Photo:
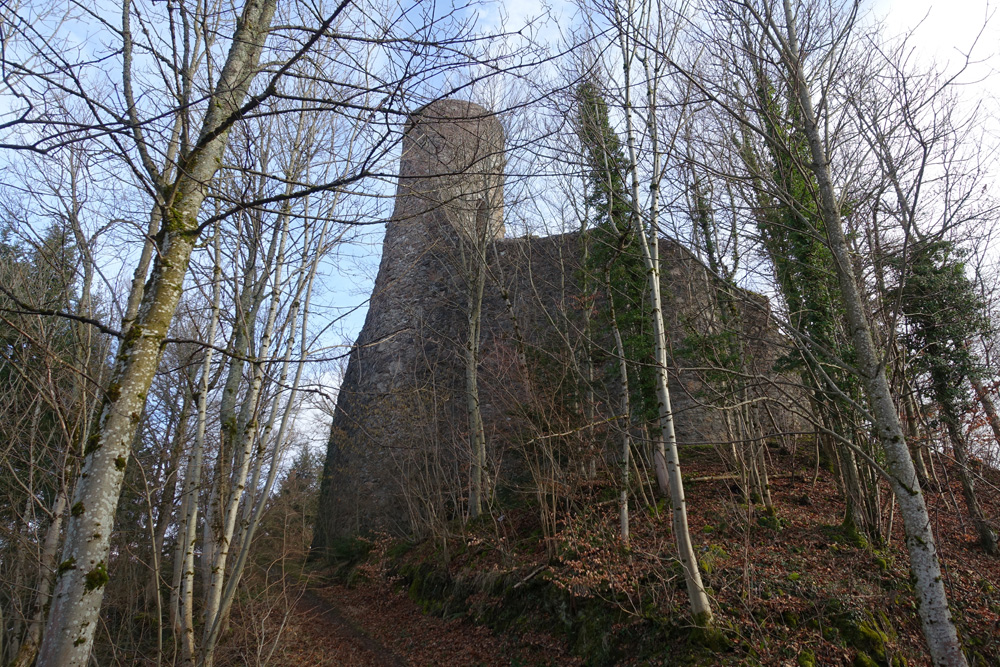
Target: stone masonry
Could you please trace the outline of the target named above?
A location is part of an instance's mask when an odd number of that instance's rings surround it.
[[[481,324],[480,398],[493,474],[498,483],[524,475],[525,446],[564,428],[582,436],[562,439],[562,464],[571,469],[574,457],[587,458],[604,449],[615,451],[608,429],[588,425],[608,422],[618,404],[610,341],[589,338],[584,314],[592,306],[580,291],[582,237],[577,233],[538,238],[504,238],[503,201],[504,140],[501,124],[482,107],[465,101],[443,100],[413,112],[405,128],[395,209],[386,229],[383,253],[365,324],[352,351],[340,391],[329,442],[314,546],[324,549],[336,538],[378,529],[404,535],[459,516],[467,503],[470,453],[465,406],[463,352],[468,330],[469,257],[485,255],[487,265]],[[724,404],[740,402],[722,393],[689,341],[710,339],[720,326],[722,285],[693,254],[671,239],[660,240],[664,310],[675,364],[668,370],[679,445],[727,445],[734,437]],[[782,351],[782,341],[769,324],[766,299],[729,288],[726,303],[738,302],[744,365],[757,379],[743,386],[744,398],[755,396],[764,437],[773,438],[796,427],[798,421],[785,410],[771,369]]]

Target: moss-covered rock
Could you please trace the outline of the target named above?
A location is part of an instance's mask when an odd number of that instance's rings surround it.
[[[784,611],[781,615],[783,623],[790,629],[797,629],[800,624],[800,619],[798,614],[793,611]]]
[[[889,665],[889,645],[896,634],[887,616],[883,613],[844,611],[833,616],[832,622],[847,645],[857,650],[855,665],[869,666]]]
[[[730,650],[731,646],[731,642],[723,630],[717,627],[701,627],[699,626],[692,629],[691,636],[691,641],[698,646],[704,648],[713,653],[721,653]]]
[[[879,663],[875,661],[863,651],[859,650],[855,656],[853,663],[854,667],[879,667]]]
[[[525,580],[524,574],[517,572],[451,576],[447,570],[425,563],[400,565],[397,571],[406,585],[409,596],[427,613],[447,617],[460,614],[465,615],[499,633],[519,633],[542,630],[565,638],[571,652],[584,658],[587,665],[600,666],[617,664],[626,657],[651,659],[655,662],[662,658],[675,663],[698,665],[718,664],[718,654],[732,649],[725,627],[700,628],[683,619],[679,609],[676,616],[639,618],[600,598],[581,596],[555,584],[544,571]]]

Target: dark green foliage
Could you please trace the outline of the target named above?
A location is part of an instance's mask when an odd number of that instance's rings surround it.
[[[347,572],[356,565],[364,561],[372,550],[372,541],[356,537],[334,538],[324,553],[327,562],[338,567],[339,571]]]
[[[989,323],[985,315],[985,307],[967,278],[960,253],[947,241],[935,240],[918,244],[913,250],[911,263],[905,267],[898,258],[896,264],[902,277],[897,293],[904,314],[910,325],[906,340],[913,356],[915,367],[930,379],[931,391],[939,407],[940,420],[946,428],[959,469],[959,473],[968,512],[979,533],[982,547],[991,555],[999,552],[996,533],[988,522],[976,496],[973,478],[968,472],[969,453],[962,426],[962,416],[967,408],[968,394],[964,387],[964,381],[978,372],[975,358],[968,348],[968,341],[974,337],[988,335]]]
[[[966,275],[962,252],[949,241],[937,240],[914,245],[904,266],[902,257],[891,261],[900,277],[900,285],[896,291],[902,312],[910,326],[903,339],[910,350],[915,368],[930,377],[933,392],[938,403],[944,407],[942,419],[955,418],[965,406],[968,395],[962,384],[978,372],[977,360],[966,344],[972,339],[989,333],[990,326],[985,306]]]
[[[578,119],[577,130],[586,158],[588,190],[587,203],[593,212],[592,226],[585,235],[586,253],[583,281],[585,292],[599,295],[594,321],[598,339],[612,327],[610,304],[614,307],[615,318],[629,365],[630,401],[635,419],[650,422],[658,417],[654,365],[654,351],[649,309],[646,297],[646,271],[635,236],[638,231],[632,220],[633,207],[626,180],[630,167],[619,138],[611,126],[607,105],[595,82],[585,82],[577,88]]]
[[[77,371],[84,346],[80,338],[82,327],[70,319],[36,314],[33,310],[76,312],[79,300],[76,279],[78,253],[71,233],[57,225],[46,229],[34,243],[19,242],[0,222],[0,285],[5,290],[0,296],[0,383],[3,387],[5,406],[4,448],[10,453],[0,474],[0,574],[1,580],[23,582],[0,595],[0,605],[5,613],[29,607],[36,571],[28,571],[25,546],[40,544],[50,523],[44,511],[52,507],[64,479],[63,471],[75,463],[74,448],[79,447],[83,425],[81,400],[91,388]],[[85,510],[81,502],[70,508],[75,517]],[[73,566],[72,560],[63,563],[60,573]]]
[[[787,305],[790,325],[812,339],[814,352],[821,361],[828,356],[825,352],[836,351],[846,357],[848,344],[838,336],[837,325],[842,320],[843,309],[832,270],[833,257],[826,243],[826,232],[813,195],[816,189],[813,176],[801,167],[809,157],[804,134],[800,131],[797,109],[794,105],[782,105],[771,85],[761,82],[758,92],[759,102],[766,111],[762,116],[765,130],[770,188],[758,187],[758,199],[755,219],[765,248],[774,265],[777,280]],[[759,172],[764,169],[753,155],[747,155],[747,160]]]
[[[587,177],[591,190],[586,202],[595,210],[594,221],[597,227],[602,227],[609,233],[608,240],[613,248],[619,245],[612,235],[626,236],[630,234],[632,206],[626,181],[630,166],[624,155],[620,140],[611,126],[607,105],[600,91],[593,82],[584,82],[577,90],[577,101],[579,112],[577,131],[582,144],[587,162]]]
[[[692,214],[693,221],[699,232],[704,245],[704,249],[710,269],[713,275],[729,278],[729,271],[720,261],[715,241],[715,217],[712,205],[699,177],[694,173],[690,189],[694,202]]]
[[[26,249],[0,241],[0,280],[11,295],[0,295],[0,370],[0,383],[18,385],[22,380],[26,368],[45,368],[44,356],[48,353],[55,353],[70,360],[70,350],[75,342],[75,326],[67,319],[46,317],[42,320],[24,311],[32,308],[73,312],[77,299],[74,283],[77,252],[71,239],[56,228],[51,228],[37,247]]]

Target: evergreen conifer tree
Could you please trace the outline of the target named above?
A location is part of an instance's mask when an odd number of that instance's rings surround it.
[[[973,476],[969,468],[969,456],[961,416],[968,408],[970,395],[965,386],[966,381],[975,378],[979,372],[977,360],[967,343],[976,337],[988,334],[990,325],[985,306],[966,276],[962,254],[951,242],[943,240],[929,240],[912,247],[906,264],[898,257],[893,263],[900,274],[900,285],[896,293],[904,316],[909,324],[909,330],[904,339],[910,351],[915,369],[929,379],[930,390],[939,409],[939,420],[948,434],[956,462],[968,513],[979,535],[981,547],[991,554],[998,554],[997,535],[984,514],[975,492]]]
[[[639,422],[651,422],[657,418],[657,410],[652,340],[649,325],[649,308],[645,296],[646,271],[631,228],[632,203],[626,179],[630,167],[619,138],[611,126],[607,104],[597,85],[589,80],[579,86],[576,93],[579,112],[577,131],[585,154],[588,191],[586,202],[593,213],[593,227],[587,233],[585,241],[587,246],[584,283],[601,285],[609,302],[606,307],[598,307],[596,314],[597,333],[607,333],[616,325],[621,335],[629,373],[628,380],[632,417]],[[615,324],[609,319],[613,308]]]

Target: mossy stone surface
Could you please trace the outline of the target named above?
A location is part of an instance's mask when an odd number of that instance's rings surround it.
[[[799,667],[817,667],[816,657],[814,652],[809,649],[804,649],[798,654],[797,661]]]

